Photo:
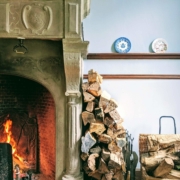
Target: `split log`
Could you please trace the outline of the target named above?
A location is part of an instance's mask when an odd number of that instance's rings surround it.
[[[105,91],[103,91],[100,97],[99,103],[99,107],[103,107],[101,108],[106,109],[107,106],[111,98],[110,94]]]
[[[173,168],[174,167],[174,163],[173,163],[172,159],[168,158],[165,158],[155,170],[153,173],[155,177],[162,177],[170,173],[170,172]]]
[[[171,134],[173,135],[169,134],[171,135],[166,134],[164,135],[160,134],[162,135],[156,134],[158,135],[148,135],[147,140],[148,147],[148,151],[156,151],[160,149],[164,149],[173,145],[174,144],[179,143],[180,145],[180,134]]]
[[[126,138],[116,138],[116,142],[117,146],[119,146],[121,148],[125,146],[126,144]]]
[[[88,92],[93,95],[93,96],[98,97],[102,94],[102,89],[101,91],[100,83],[99,82],[95,82],[91,84],[90,85],[87,90],[87,92]]]
[[[91,101],[89,102],[88,102],[86,107],[86,111],[91,112],[94,110],[95,102]]]
[[[119,119],[121,120],[116,120],[114,126],[116,130],[124,129],[123,125],[122,124],[124,120],[121,118]]]
[[[115,122],[111,117],[106,116],[104,119],[104,123],[107,127],[112,128],[113,128],[113,126]]]
[[[149,154],[151,157],[158,158],[164,158],[168,156],[168,155],[172,157],[173,159],[173,155],[170,154],[174,153],[175,149],[174,146],[175,145],[171,146],[165,149],[154,152],[149,152]]]
[[[84,162],[85,161],[88,159],[89,155],[88,153],[81,153],[81,158]]]
[[[119,147],[117,145],[115,141],[110,141],[112,142],[108,144],[108,149],[112,152],[121,152],[122,149]]]
[[[102,152],[101,155],[102,159],[106,162],[108,162],[110,158],[110,151],[108,149],[102,148]]]
[[[91,171],[89,167],[88,168],[88,164],[86,160],[84,163],[83,161],[83,166],[82,167],[86,174],[89,174]]]
[[[149,157],[141,157],[141,162],[144,167],[145,167],[146,171],[151,171],[155,170],[158,166],[163,160],[163,158],[159,158]]]
[[[111,172],[105,174],[105,176],[106,180],[112,180],[114,174],[111,170]]]
[[[175,179],[178,180],[180,179],[180,171],[179,171],[172,169],[168,175],[164,176],[164,178],[167,178],[175,180]]]
[[[109,128],[107,129],[107,133],[110,137],[111,136],[112,139],[114,139],[118,137],[123,137],[121,138],[125,137],[126,133],[126,131],[124,129],[120,130],[118,130]]]
[[[90,91],[99,91],[101,89],[100,84],[99,82],[93,82],[95,83],[91,83],[88,88],[87,90]]]
[[[98,121],[103,122],[104,120],[104,113],[102,107],[98,108],[95,108],[94,111],[96,121]]]
[[[123,172],[121,171],[116,171],[113,177],[113,180],[123,180],[124,178]]]
[[[149,176],[146,172],[145,168],[142,166],[142,171],[141,169],[142,173],[142,179],[145,180],[162,180],[160,178],[156,178],[152,176]],[[129,175],[129,180],[130,180],[130,171],[128,171]]]
[[[103,175],[101,180],[107,180],[105,176],[106,175]]]
[[[83,92],[84,100],[84,102],[89,102],[94,100],[96,98],[94,96],[87,92]]]
[[[96,141],[96,139],[92,136],[90,132],[88,131],[85,135],[85,137],[82,136],[81,141],[82,141],[81,146],[81,151],[85,153],[88,153],[90,148],[94,145],[95,145]]]
[[[98,146],[95,147],[90,149],[90,153],[95,153],[100,154],[101,152],[101,148]]]
[[[108,144],[112,141],[112,140],[111,136],[110,136],[106,134],[101,134],[100,136],[99,134],[98,140],[103,143]]]
[[[91,123],[96,122],[94,115],[94,114],[87,111],[86,111],[82,112],[81,116],[82,114],[83,123],[86,127],[87,123]]]
[[[86,162],[88,162],[88,166],[91,171],[95,171],[96,169],[96,158],[100,157],[99,156],[99,154],[95,153],[96,154],[92,154],[88,157],[88,161]]]
[[[112,128],[108,128],[107,131],[107,135],[111,136],[113,140],[113,138],[114,132]]]
[[[102,174],[97,171],[93,171],[95,172],[91,172],[87,175],[90,176],[96,179],[97,180],[101,180],[102,176]]]
[[[115,110],[118,106],[117,102],[113,99],[110,99],[104,111],[105,113],[109,113],[111,111]]]
[[[84,92],[87,91],[88,87],[89,87],[89,83],[87,82],[83,83],[82,84],[82,89]]]
[[[124,158],[121,163],[122,171],[124,173],[126,173],[126,164],[124,160]]]
[[[92,69],[88,71],[88,82],[91,83],[97,82],[101,84],[102,82],[102,78],[103,80],[102,76],[97,73],[97,72]]]
[[[131,177],[130,172],[130,171],[127,172],[127,176],[126,180],[130,180],[130,175]],[[148,178],[148,180],[149,180],[149,179]]]
[[[108,163],[109,170],[110,169],[121,169],[121,158],[120,153],[111,153],[110,155],[110,159]]]
[[[116,109],[114,110],[109,112],[109,114],[113,120],[120,120],[121,118],[117,110]]]
[[[90,123],[90,125],[89,129],[90,133],[93,133],[94,132],[99,135],[103,133],[106,129],[103,123]]]
[[[98,168],[98,172],[102,174],[110,173],[109,172],[109,170],[105,162],[101,157],[100,160]]]

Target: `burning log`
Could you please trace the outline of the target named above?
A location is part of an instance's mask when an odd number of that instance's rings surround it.
[[[12,148],[10,144],[6,143],[0,143],[0,177],[3,179],[13,179],[13,170],[12,161],[13,163],[12,158]]]
[[[119,180],[123,179],[124,172],[126,172],[125,162],[124,161],[122,152],[122,148],[126,145],[125,130],[122,124],[123,120],[116,109],[118,106],[116,101],[111,98],[110,94],[105,91],[102,91],[100,85],[102,82],[102,77],[98,73],[91,69],[88,74],[88,82],[83,83],[82,86],[84,99],[85,111],[82,112],[82,118],[84,126],[86,132],[85,137],[82,137],[81,153],[81,157],[84,162],[83,164],[83,168],[86,174],[96,179],[103,180]]]

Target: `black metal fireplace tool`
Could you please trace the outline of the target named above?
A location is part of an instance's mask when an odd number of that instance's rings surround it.
[[[135,172],[138,161],[138,156],[136,152],[134,151],[133,150],[133,142],[134,138],[131,138],[131,133],[129,136],[128,131],[126,131],[126,145],[127,146],[123,147],[123,151],[124,159],[126,166],[126,171],[124,175],[124,180],[135,180]]]

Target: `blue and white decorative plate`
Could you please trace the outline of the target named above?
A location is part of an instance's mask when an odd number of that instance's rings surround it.
[[[129,52],[131,48],[131,44],[130,40],[124,37],[121,37],[117,39],[114,43],[114,47],[116,52],[121,53],[125,53]]]

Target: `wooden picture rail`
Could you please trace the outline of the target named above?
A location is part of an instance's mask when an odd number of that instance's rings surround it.
[[[84,60],[122,60],[126,59],[133,60],[168,60],[180,60],[180,53],[127,53],[123,54],[115,53],[90,53],[87,55],[87,59]],[[180,75],[157,74],[102,74],[103,79],[180,79]],[[87,80],[88,76],[86,73],[83,78]]]
[[[126,53],[122,54],[118,53],[89,53],[87,56],[87,60],[109,60],[107,59],[116,60],[133,59],[139,60],[139,59],[143,60],[144,59],[154,60],[156,59],[160,60],[159,59],[163,60],[164,59],[172,60],[177,59],[177,60],[179,59],[180,61],[180,53]]]
[[[143,75],[139,74],[126,74],[128,75],[124,74],[102,74],[100,75],[104,78],[102,79],[180,79],[180,75],[164,75],[164,74],[162,75],[158,74],[154,75],[153,73],[153,75],[149,74],[151,75],[145,74],[147,75],[141,74]],[[86,79],[88,78],[88,76],[86,73],[83,78]]]

